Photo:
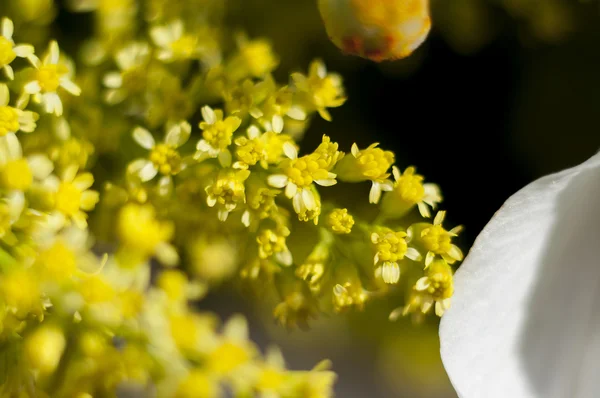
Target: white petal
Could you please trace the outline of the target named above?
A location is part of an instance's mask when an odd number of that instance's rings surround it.
[[[152,162],[149,161],[139,170],[138,174],[140,178],[143,182],[146,182],[151,180],[157,175],[158,171],[157,169]]]
[[[5,84],[0,84],[0,106],[7,106],[9,102],[10,96],[8,86]]]
[[[273,131],[277,133],[281,133],[282,132],[284,123],[283,124],[283,119],[281,116],[277,115],[274,115],[272,119],[272,125]]]
[[[106,87],[111,88],[118,88],[122,86],[123,82],[123,80],[121,74],[117,72],[108,72],[103,78],[103,83]]]
[[[302,198],[303,202],[307,209],[308,210],[315,210],[317,207],[317,202],[315,196],[311,190],[307,189],[303,189],[302,192]]]
[[[170,146],[177,148],[184,144],[189,138],[191,131],[191,126],[188,122],[183,122],[175,125],[169,130],[165,138],[165,143]]]
[[[51,160],[45,155],[39,154],[27,156],[27,160],[34,177],[39,180],[42,180],[49,176],[53,170],[54,166]]]
[[[81,93],[81,88],[76,84],[68,78],[61,79],[60,86],[66,90],[66,91],[75,96],[79,96]]]
[[[57,42],[53,40],[53,41],[50,42],[49,46],[48,51],[45,58],[44,59],[44,64],[57,64],[59,60],[60,54],[59,47]]]
[[[283,151],[288,158],[291,159],[297,159],[298,155],[297,149],[296,149],[295,145],[289,142],[285,142],[283,145]]]
[[[373,182],[372,185],[369,196],[369,203],[376,204],[379,202],[381,196],[382,190],[382,185],[376,182]]]
[[[32,81],[24,85],[26,86],[24,86],[23,90],[27,93],[30,94],[35,94],[40,92],[41,91],[41,87],[38,81]]]
[[[205,107],[202,107],[201,112],[204,121],[209,124],[213,124],[216,123],[217,119],[214,111],[211,107],[207,106],[203,106]]]
[[[18,45],[13,48],[13,50],[17,56],[24,58],[27,58],[31,57],[34,53],[34,47],[30,45],[25,45],[21,44],[23,45]]]
[[[2,30],[1,34],[6,38],[10,40],[11,40],[14,32],[14,26],[12,21],[8,18],[3,18],[2,23]]]
[[[467,398],[487,397],[552,398],[566,397],[589,398],[600,396],[600,385],[597,380],[600,369],[600,284],[599,250],[600,222],[600,153],[579,166],[535,181],[510,198],[484,229],[455,277],[455,292],[451,307],[443,317],[440,329],[442,359],[459,396]]]
[[[277,188],[281,188],[285,187],[288,183],[288,177],[282,174],[276,174],[274,175],[270,175],[268,178],[268,184],[273,187]]]
[[[142,147],[146,149],[152,149],[155,145],[155,141],[151,133],[147,130],[141,127],[136,127],[133,132],[133,137],[136,142]]]

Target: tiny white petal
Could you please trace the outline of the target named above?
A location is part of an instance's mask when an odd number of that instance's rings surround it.
[[[206,123],[213,124],[217,121],[216,116],[214,111],[211,107],[207,106],[205,106],[201,109],[201,113],[203,118]]]
[[[284,188],[288,183],[288,177],[282,174],[273,174],[275,175],[270,175],[267,180],[269,185],[276,188]]]
[[[283,150],[286,156],[290,159],[297,159],[298,155],[297,149],[296,149],[295,145],[290,142],[285,142],[283,145]]]
[[[142,147],[149,150],[155,146],[155,141],[151,133],[147,130],[141,127],[136,127],[132,134],[135,141]]]

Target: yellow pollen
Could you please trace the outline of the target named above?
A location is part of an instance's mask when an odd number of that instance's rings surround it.
[[[0,67],[8,65],[16,58],[16,54],[13,50],[13,43],[5,37],[0,36]]]
[[[162,174],[167,175],[176,174],[181,171],[181,158],[178,152],[173,148],[165,144],[157,144],[153,149],[150,155],[150,159]]]
[[[82,192],[78,189],[72,183],[66,182],[62,182],[59,187],[58,191],[56,194],[56,209],[68,216],[73,216],[79,211],[80,207]]]
[[[7,106],[0,106],[0,136],[3,136],[10,132],[14,132],[18,131],[20,127],[18,111],[14,108]]]
[[[39,83],[42,91],[49,92],[53,92],[57,90],[60,85],[60,78],[68,72],[66,66],[62,65],[57,65],[51,64],[41,66],[37,71],[36,79]]]

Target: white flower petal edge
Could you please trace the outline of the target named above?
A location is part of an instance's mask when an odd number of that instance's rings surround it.
[[[440,328],[441,352],[444,365],[459,396],[463,398],[560,398],[592,398],[600,395],[600,155],[597,154],[581,165],[535,181],[511,197],[483,230],[466,259],[455,275],[455,292],[451,307],[443,317]]]

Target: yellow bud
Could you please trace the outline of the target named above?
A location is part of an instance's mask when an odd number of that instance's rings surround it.
[[[38,329],[26,338],[25,345],[25,354],[32,368],[36,369],[43,373],[50,373],[55,370],[60,360],[66,345],[66,340],[62,331],[58,327],[52,326],[45,326]]]
[[[430,30],[431,24],[429,8],[429,0],[319,0],[319,8],[328,34],[334,44],[347,53],[370,59],[377,62],[403,58],[408,56],[424,42]]]

